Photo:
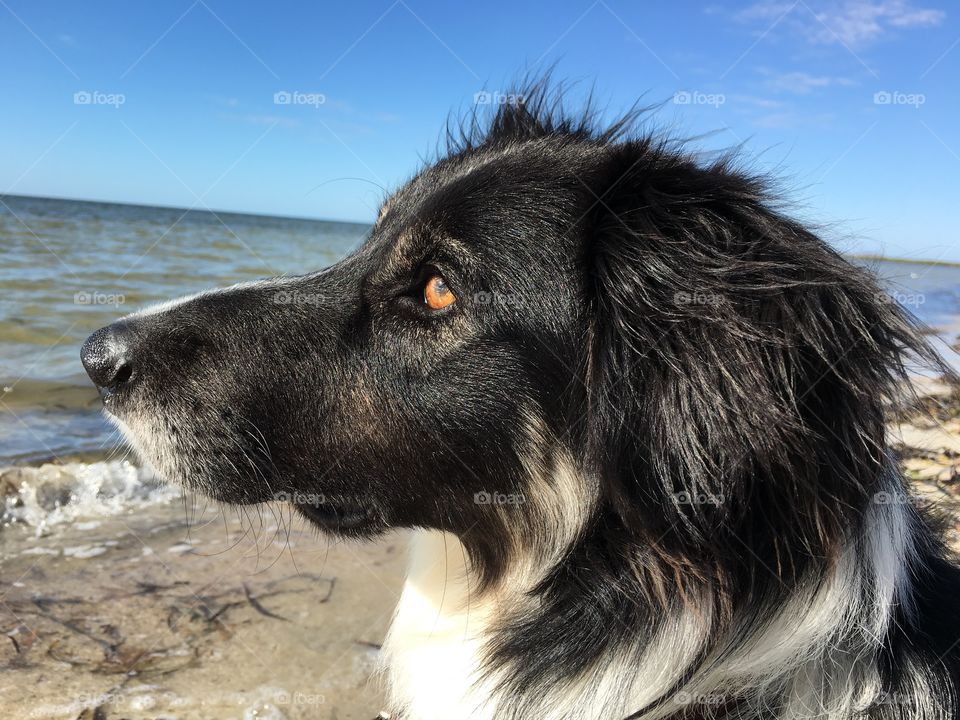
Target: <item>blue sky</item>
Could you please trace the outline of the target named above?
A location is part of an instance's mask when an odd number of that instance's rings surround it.
[[[406,179],[433,150],[448,111],[471,108],[477,98],[498,101],[515,76],[555,64],[554,76],[589,85],[613,112],[637,100],[663,104],[654,120],[684,135],[707,135],[699,143],[708,150],[743,144],[759,166],[783,176],[804,218],[827,225],[826,233],[845,250],[960,261],[960,6],[923,0],[775,1],[734,3],[641,2],[449,3],[433,0],[327,3],[179,0],[151,3],[0,0],[0,97],[0,192],[366,221],[372,220],[382,192],[358,177],[389,188]]]

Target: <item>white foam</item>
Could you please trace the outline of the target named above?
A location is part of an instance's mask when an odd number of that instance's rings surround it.
[[[87,521],[84,526],[93,527],[92,518],[118,515],[138,507],[167,502],[179,496],[181,492],[177,488],[161,483],[149,469],[139,467],[127,461],[104,461],[106,462],[54,464],[3,470],[0,475],[7,484],[7,495],[0,506],[0,518],[5,525],[16,523],[32,526],[39,536],[58,525],[82,519]]]

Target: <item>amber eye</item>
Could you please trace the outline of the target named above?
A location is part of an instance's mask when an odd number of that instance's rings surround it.
[[[456,301],[456,297],[447,284],[443,277],[439,275],[433,275],[427,281],[424,288],[424,303],[432,310],[441,310],[451,305]]]

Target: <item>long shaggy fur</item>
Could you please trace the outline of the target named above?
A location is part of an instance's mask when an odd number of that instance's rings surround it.
[[[592,110],[570,116],[546,83],[533,83],[488,121],[473,117],[448,132],[448,149],[388,199],[365,247],[325,272],[214,292],[125,321],[142,353],[177,371],[114,389],[111,408],[166,474],[226,500],[266,500],[265,490],[317,494],[322,500],[298,506],[307,518],[333,532],[364,537],[395,527],[416,527],[411,573],[385,647],[393,710],[408,720],[654,720],[855,720],[944,720],[957,717],[960,622],[951,607],[960,593],[960,575],[931,513],[917,504],[888,449],[884,412],[900,399],[914,363],[948,372],[908,314],[889,298],[866,269],[853,265],[786,213],[765,179],[743,171],[731,154],[707,163],[677,143],[643,132],[637,111],[603,127]],[[421,307],[424,279],[441,272],[458,296],[453,308],[434,314]],[[220,438],[240,436],[234,424],[258,431],[252,481]],[[275,289],[317,297],[309,308],[268,302]],[[177,388],[201,388],[206,402],[191,413]],[[184,335],[192,337],[171,361],[162,339]],[[231,405],[224,429],[208,417]]]

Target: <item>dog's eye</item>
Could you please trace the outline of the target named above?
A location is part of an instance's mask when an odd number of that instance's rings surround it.
[[[456,297],[447,284],[444,278],[439,275],[433,275],[427,281],[424,287],[424,303],[432,310],[441,310],[451,305],[456,301]]]

